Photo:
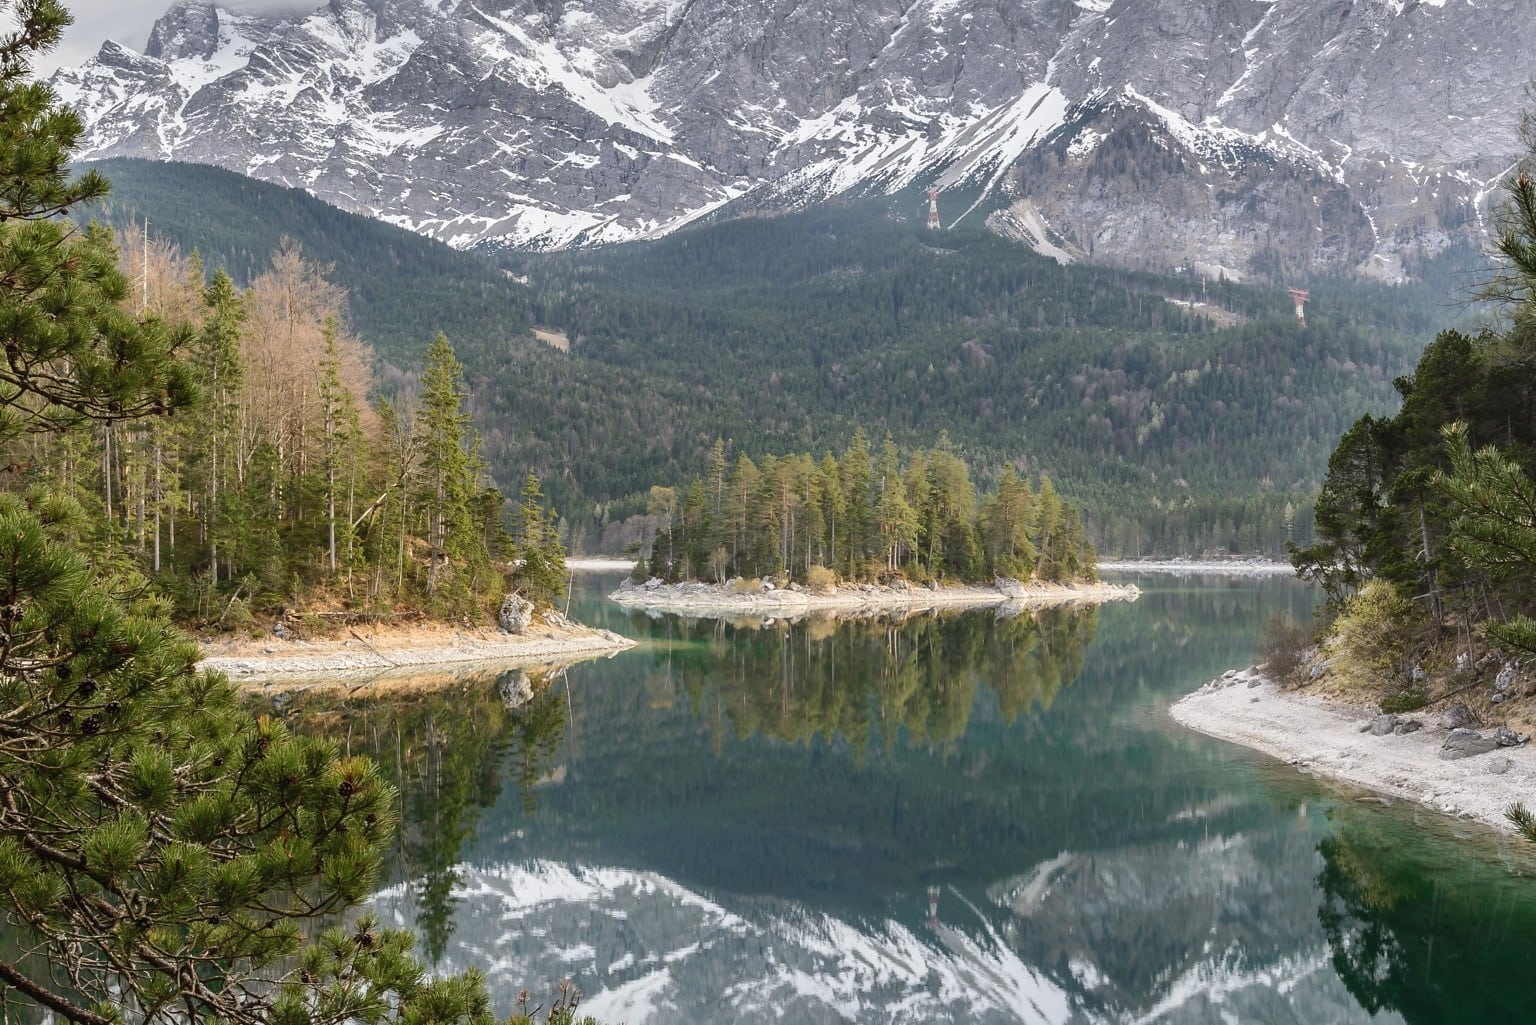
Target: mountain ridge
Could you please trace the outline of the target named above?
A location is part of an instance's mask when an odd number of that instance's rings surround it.
[[[52,84],[88,121],[81,157],[133,156],[210,163],[311,192],[332,202],[464,247],[484,244],[536,251],[660,236],[715,212],[798,207],[840,195],[888,195],[909,216],[922,217],[921,188],[938,186],[945,226],[975,218],[1050,255],[1157,268],[1204,265],[1219,273],[1275,279],[1341,271],[1397,281],[1444,248],[1486,237],[1489,200],[1520,153],[1515,101],[1525,83],[1519,40],[1536,31],[1536,7],[1513,0],[1225,0],[1083,1],[889,0],[802,10],[797,0],[515,0],[333,0],[309,15],[242,15],[205,0],[184,0],[158,21],[142,55],[110,42],[85,66],[56,73]]]

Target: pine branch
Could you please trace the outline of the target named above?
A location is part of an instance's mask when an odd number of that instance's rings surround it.
[[[42,986],[4,960],[0,960],[0,980],[77,1025],[116,1025],[111,1019],[95,1013]]]
[[[1508,807],[1505,812],[1506,819],[1513,823],[1520,834],[1529,841],[1536,842],[1536,817],[1522,804],[1517,803]]]

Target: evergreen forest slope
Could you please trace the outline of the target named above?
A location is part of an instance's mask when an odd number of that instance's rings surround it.
[[[320,203],[309,196],[206,167],[117,160],[97,164],[115,183],[108,219],[149,218],[155,231],[242,279],[256,272],[282,236],[291,237],[351,292],[354,327],[377,351],[382,389],[408,391],[424,341],[441,328],[464,363],[492,473],[504,484],[535,468],[580,549],[614,548],[626,517],[643,514],[649,486],[697,475],[715,437],[750,455],[830,448],[859,426],[906,447],[926,444],[946,429],[985,489],[1004,470],[1049,475],[1081,509],[1093,540],[1104,555],[1269,550],[1311,536],[1310,508],[1334,440],[1357,416],[1394,407],[1393,384],[1440,328],[1465,315],[1455,296],[1478,278],[1473,254],[1453,250],[1425,268],[1424,284],[1389,288],[1351,282],[1313,281],[1307,328],[1299,327],[1282,290],[1086,266],[1063,266],[983,230],[934,233],[891,219],[883,205],[851,204],[701,226],[658,241],[547,255],[465,253]],[[570,344],[569,353],[532,338],[532,327]]]

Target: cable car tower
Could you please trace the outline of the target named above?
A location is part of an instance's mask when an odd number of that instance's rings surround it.
[[[927,229],[935,231],[941,230],[941,225],[937,203],[940,190],[936,187],[931,187],[925,191],[929,204],[927,219]]]
[[[1295,288],[1290,288],[1288,291],[1294,302],[1296,315],[1297,319],[1301,326],[1306,327],[1304,307],[1310,296],[1309,291]]]

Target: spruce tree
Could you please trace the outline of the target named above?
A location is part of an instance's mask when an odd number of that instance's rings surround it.
[[[465,407],[467,396],[463,386],[463,370],[446,336],[440,332],[429,346],[416,425],[421,455],[421,495],[417,505],[426,511],[428,558],[426,589],[429,600],[443,611],[466,612],[472,607],[477,579],[489,568],[489,557],[482,533],[477,528],[475,510],[483,474],[478,440]]]
[[[538,605],[552,604],[564,596],[568,580],[565,556],[550,516],[545,514],[541,485],[536,473],[530,469],[522,489],[516,537],[517,565],[513,575],[514,583],[523,596]]]

